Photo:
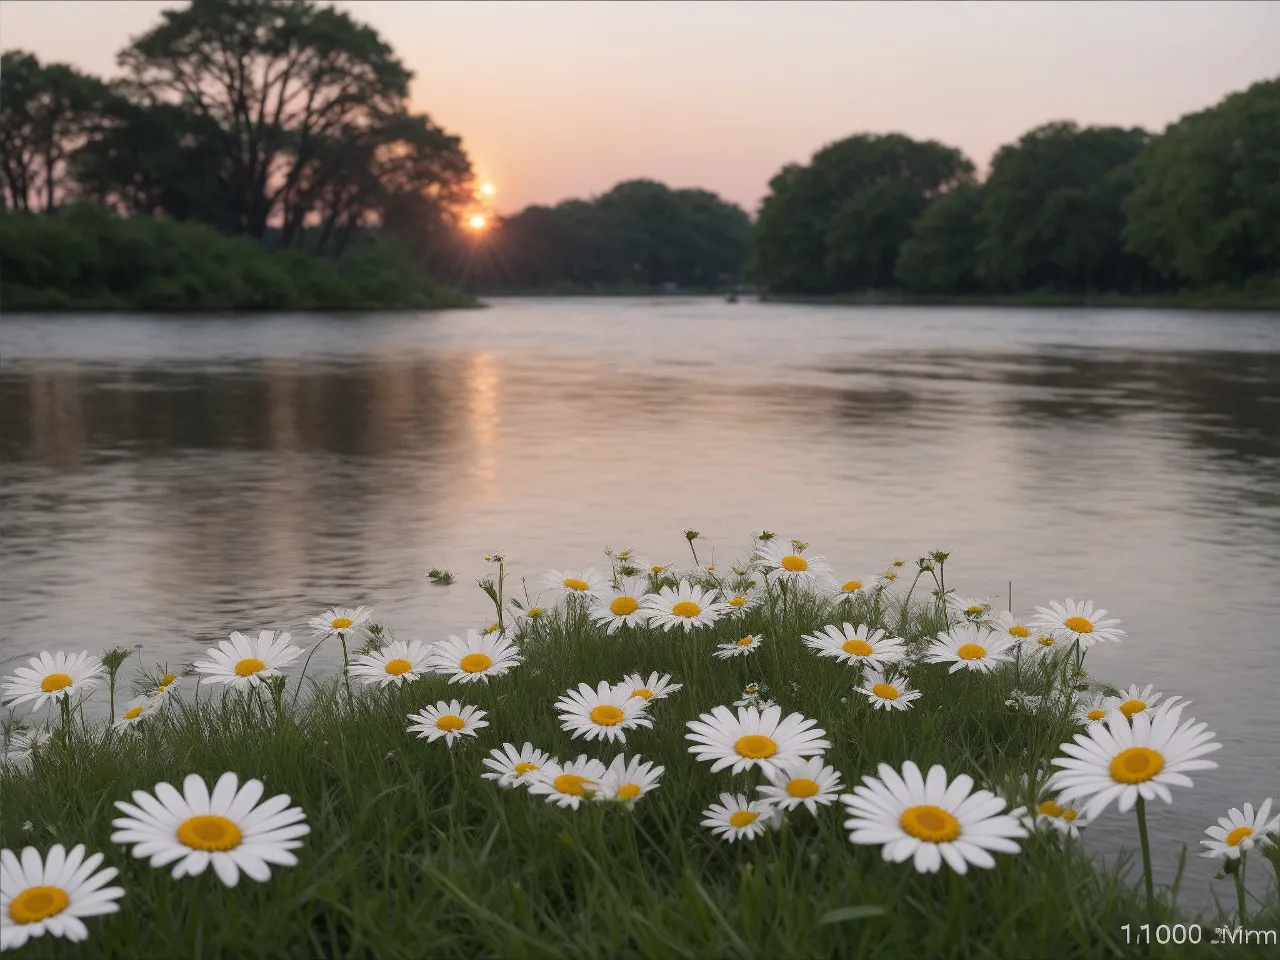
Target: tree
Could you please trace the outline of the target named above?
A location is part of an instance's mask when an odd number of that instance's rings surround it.
[[[977,250],[982,236],[976,220],[982,205],[981,188],[971,184],[962,184],[930,201],[912,227],[911,237],[901,245],[894,275],[899,283],[910,291],[930,294],[973,293],[981,288],[977,273]]]
[[[979,249],[978,271],[984,281],[1003,291],[1021,291],[1049,288],[1061,291],[1140,290],[1148,276],[1142,261],[1125,251],[1120,235],[1123,224],[1123,201],[1133,179],[1127,167],[1144,148],[1148,138],[1144,130],[1092,127],[1083,129],[1067,121],[1039,126],[997,152],[984,188],[979,224],[984,236]]]
[[[73,190],[67,167],[67,158],[98,130],[111,93],[105,84],[64,64],[41,65],[35,55],[14,50],[0,55],[0,168],[3,172],[3,193],[5,206],[24,211],[38,209],[52,210]]]
[[[762,204],[753,239],[751,270],[753,277],[777,291],[819,293],[893,286],[899,247],[909,235],[911,224],[931,198],[972,180],[973,164],[955,149],[933,141],[919,142],[899,134],[854,136],[829,145],[814,154],[809,166],[788,165],[770,181],[770,192]]]
[[[1124,238],[1128,250],[1149,260],[1164,277],[1193,286],[1239,284],[1254,276],[1280,277],[1280,78],[1255,84],[1245,91],[1231,94],[1215,107],[1182,117],[1152,142],[1134,166],[1135,186],[1125,202]]]

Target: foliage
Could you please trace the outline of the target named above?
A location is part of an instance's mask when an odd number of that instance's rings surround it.
[[[1124,233],[1127,249],[1149,261],[1161,274],[1193,287],[1221,284],[1239,285],[1254,277],[1280,279],[1280,101],[1280,78],[1255,84],[1245,91],[1231,94],[1215,107],[1183,117],[1157,138],[1135,163],[1135,185],[1124,206],[1128,217]]]
[[[981,188],[971,184],[963,184],[932,199],[913,224],[911,236],[901,245],[894,275],[898,283],[911,292],[944,294],[949,293],[970,294],[982,288],[977,273],[977,250],[982,236],[977,221],[982,202]]]

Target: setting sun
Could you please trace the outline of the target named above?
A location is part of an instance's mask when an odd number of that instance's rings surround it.
[[[492,196],[495,192],[495,186],[491,183],[484,183],[480,189],[481,193],[486,196]]]
[[[487,226],[488,220],[484,215],[477,214],[472,216],[468,220],[468,225],[475,230],[482,230]]]

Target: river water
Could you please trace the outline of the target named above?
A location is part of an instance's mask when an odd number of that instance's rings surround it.
[[[937,546],[952,550],[947,580],[967,593],[1012,598],[1019,613],[1051,598],[1092,598],[1124,621],[1128,642],[1090,653],[1090,670],[1122,685],[1135,682],[1187,697],[1224,743],[1218,772],[1200,775],[1152,820],[1157,839],[1191,842],[1229,806],[1280,794],[1277,682],[1280,678],[1280,315],[1201,312],[823,307],[667,299],[495,299],[487,309],[422,315],[175,317],[137,316],[4,317],[0,324],[0,672],[38,651],[142,643],[146,659],[178,666],[233,629],[290,628],[306,639],[305,618],[331,603],[367,603],[402,637],[432,638],[485,622],[486,599],[472,584],[488,571],[482,555],[500,549],[532,585],[546,568],[600,563],[602,546],[637,549],[656,562],[688,559],[681,530],[695,526],[703,554],[730,561],[761,528],[809,541],[845,574],[867,574]],[[1093,847],[1132,837],[1132,820],[1110,814],[1091,831]],[[1213,870],[1193,852],[1186,890],[1196,900]],[[445,564],[459,576],[452,588],[429,586],[424,571]]]

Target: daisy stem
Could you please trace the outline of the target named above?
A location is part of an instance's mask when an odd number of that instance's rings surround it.
[[[304,665],[299,677],[293,700],[293,705],[296,706],[298,696],[302,688],[303,682],[311,658],[326,639],[328,639],[328,634],[320,639],[320,641],[315,644],[304,662]]]
[[[340,631],[338,635],[342,646],[344,665],[344,683],[349,707],[351,707],[353,701],[349,678],[349,663],[347,647],[345,640],[345,633]]]
[[[1136,803],[1136,811],[1144,873],[1144,879],[1148,921],[1153,929],[1156,925],[1153,878],[1149,843],[1145,812],[1145,799],[1139,794]]]
[[[910,599],[915,587],[923,573],[923,570],[917,572],[916,576],[911,585],[902,606],[902,611],[898,629],[899,634],[904,633],[909,615],[909,607]]]
[[[71,709],[69,697],[64,696],[59,699],[62,719],[62,729],[65,735],[69,740],[71,721]]]
[[[1239,864],[1234,876],[1238,902],[1238,911],[1237,924],[1242,927],[1247,925],[1246,910],[1246,894],[1245,877],[1246,853],[1241,851]]]

